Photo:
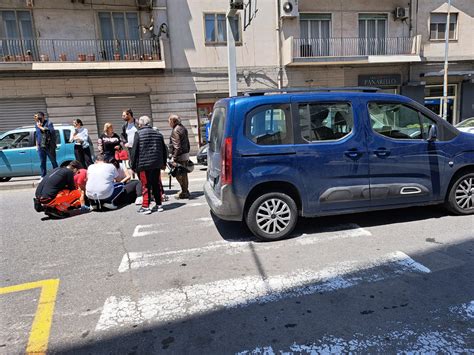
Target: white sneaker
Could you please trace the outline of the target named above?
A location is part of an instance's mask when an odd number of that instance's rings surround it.
[[[135,201],[135,205],[141,205],[143,202],[143,198],[142,196],[138,196]]]
[[[109,203],[103,203],[102,206],[110,210],[114,210],[117,209],[117,206],[113,205],[115,204]]]
[[[155,205],[152,209],[151,208],[152,212],[163,212],[164,210],[162,205]]]

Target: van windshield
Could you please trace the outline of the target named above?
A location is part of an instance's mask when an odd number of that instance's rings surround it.
[[[212,118],[211,129],[209,143],[209,150],[215,152],[220,150],[222,143],[224,134],[224,130],[226,118],[226,109],[223,107],[216,107],[213,113]]]

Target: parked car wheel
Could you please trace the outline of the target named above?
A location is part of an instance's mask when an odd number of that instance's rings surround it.
[[[295,201],[289,196],[283,193],[277,192],[273,192],[264,194],[255,200],[251,205],[246,216],[246,222],[248,227],[257,238],[263,241],[273,241],[286,238],[293,230],[297,222],[298,212]]]
[[[467,173],[457,179],[450,189],[446,205],[449,211],[455,214],[460,215],[465,215],[474,214],[474,173]]]
[[[11,177],[0,177],[0,182],[7,182],[11,180]]]

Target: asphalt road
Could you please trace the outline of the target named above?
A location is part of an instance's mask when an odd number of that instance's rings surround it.
[[[205,172],[197,170],[190,177],[194,199],[183,201],[169,199],[163,212],[145,216],[136,214],[136,206],[128,206],[116,211],[90,213],[63,220],[49,220],[32,209],[33,190],[0,191],[2,230],[0,257],[0,354],[24,353],[29,341],[32,348],[44,346],[49,334],[48,351],[52,353],[85,354],[151,354],[162,353],[185,354],[280,354],[360,352],[365,353],[425,352],[474,353],[474,217],[453,217],[437,206],[300,220],[293,239],[271,243],[256,243],[246,228],[239,223],[219,221],[212,217],[202,194]]]

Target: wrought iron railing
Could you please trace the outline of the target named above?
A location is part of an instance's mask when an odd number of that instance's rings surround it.
[[[32,40],[4,39],[0,38],[0,61],[7,62],[34,61],[104,61],[127,60],[161,60],[162,56],[160,44],[160,40],[154,39],[126,40],[58,40],[44,39]]]
[[[418,54],[419,48],[417,44],[417,37],[397,37],[393,38],[338,38],[316,39],[293,39],[293,58],[328,57],[349,57],[366,56],[403,55]]]

